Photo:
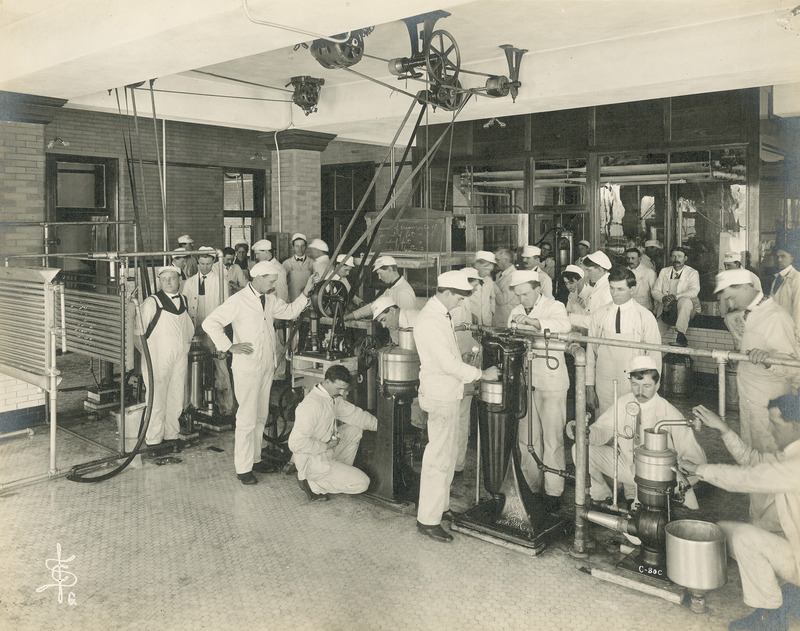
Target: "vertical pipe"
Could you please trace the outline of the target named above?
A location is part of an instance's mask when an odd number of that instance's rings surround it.
[[[48,283],[45,288],[45,309],[49,316],[48,320],[49,326],[49,363],[47,367],[50,379],[49,390],[50,443],[49,466],[49,473],[52,476],[57,474],[56,443],[57,415],[57,388],[58,384],[56,364],[56,339],[57,333],[55,322],[54,287],[53,283]]]
[[[619,463],[618,459],[619,453],[619,418],[617,402],[618,404],[618,383],[616,379],[613,382],[614,428],[614,464],[613,487],[613,507],[615,511],[618,506],[618,473]]]
[[[481,485],[480,481],[481,475],[481,445],[480,422],[480,404],[478,410],[477,437],[477,447],[476,470],[475,500],[476,507],[480,502],[480,489]]]
[[[48,267],[49,261],[49,225],[46,221],[43,225],[44,235],[44,252],[45,256],[42,257],[42,267]]]
[[[575,483],[575,524],[574,541],[571,553],[575,556],[587,556],[587,530],[585,518],[588,470],[588,428],[586,418],[586,361],[585,350],[576,343],[571,343],[567,349],[574,357],[576,378],[575,389],[576,442]]]
[[[717,366],[718,376],[718,409],[719,415],[724,421],[726,414],[726,361],[724,357],[719,355],[715,357]]]
[[[118,439],[118,450],[120,454],[125,453],[126,419],[125,414],[126,410],[125,401],[126,349],[126,285],[127,269],[121,264],[116,264],[118,271],[118,275],[120,303],[120,384],[120,429]]]

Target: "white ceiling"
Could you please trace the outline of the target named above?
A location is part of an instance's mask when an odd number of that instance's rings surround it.
[[[446,0],[440,5],[428,0],[406,0],[402,4],[385,0],[296,0],[289,2],[249,0],[250,12],[255,18],[326,36],[369,25],[377,27],[365,41],[366,54],[385,59],[411,55],[410,42],[402,17],[442,8],[453,14],[436,23],[459,43],[462,69],[492,74],[508,74],[502,43],[530,50],[522,60],[521,87],[518,100],[479,98],[468,104],[461,118],[474,119],[774,84],[777,115],[800,115],[800,17],[793,14],[795,0],[572,0]],[[15,62],[0,65],[0,89],[69,99],[69,107],[116,111],[116,99],[106,93],[108,89],[156,77],[155,88],[276,100],[237,100],[157,92],[157,114],[166,118],[271,131],[289,126],[336,134],[343,139],[389,143],[412,99],[341,69],[326,70],[304,49],[294,50],[295,45],[314,36],[252,23],[238,0],[3,0],[0,5],[0,58]],[[318,112],[307,116],[288,102],[290,93],[199,74],[194,69],[282,89],[292,76],[307,75],[324,79]],[[417,82],[400,82],[388,72],[386,62],[365,57],[352,69],[412,93],[425,86]],[[464,87],[481,87],[485,78],[462,73]],[[432,122],[449,121],[453,114],[440,110],[428,118]],[[140,108],[149,115],[149,97],[143,96]]]

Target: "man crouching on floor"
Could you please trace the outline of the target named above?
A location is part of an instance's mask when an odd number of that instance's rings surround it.
[[[323,382],[314,387],[297,407],[295,413],[295,422],[287,444],[293,453],[298,475],[298,483],[311,501],[327,501],[329,493],[359,494],[367,490],[370,481],[367,475],[352,465],[358,449],[363,430],[377,431],[377,418],[349,402],[344,397],[350,385],[351,374],[344,366],[334,365],[326,371]]]

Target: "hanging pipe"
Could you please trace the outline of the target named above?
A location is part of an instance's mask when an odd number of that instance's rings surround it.
[[[589,486],[588,475],[588,424],[586,416],[586,350],[577,343],[569,343],[565,349],[573,356],[575,365],[575,418],[576,422],[575,441],[576,454],[575,463],[575,504],[574,541],[571,554],[577,557],[587,557],[587,532],[585,514],[587,499],[587,491]]]

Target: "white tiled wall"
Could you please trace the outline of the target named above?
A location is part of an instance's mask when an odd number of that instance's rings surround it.
[[[34,386],[5,375],[0,374],[0,413],[39,406],[45,404],[45,392]]]

